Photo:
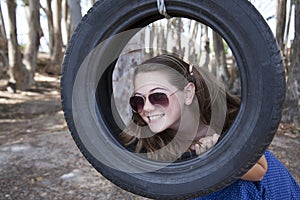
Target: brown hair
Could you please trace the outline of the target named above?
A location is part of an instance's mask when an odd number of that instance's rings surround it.
[[[232,95],[224,90],[217,82],[212,80],[212,76],[208,75],[203,69],[192,67],[187,63],[177,57],[172,55],[164,54],[152,58],[146,61],[137,67],[135,71],[135,75],[144,72],[149,72],[158,71],[167,75],[169,82],[180,90],[183,90],[188,82],[193,82],[195,86],[195,95],[194,100],[198,103],[194,104],[200,107],[198,109],[200,116],[199,120],[204,124],[209,125],[215,129],[219,129],[223,134],[228,130],[238,112],[240,103],[240,98]],[[132,112],[132,122],[120,135],[120,139],[123,144],[132,148],[136,152],[143,152],[145,153],[154,152],[169,144],[174,138],[176,134],[175,132],[168,129],[156,134],[152,134],[146,123],[143,120],[138,113]],[[225,119],[224,123],[218,124],[219,121],[213,122],[212,120],[212,108],[216,102],[217,96],[221,94],[224,96],[224,101],[221,107],[228,107],[225,111]],[[182,152],[178,152],[176,145],[180,145],[179,142],[174,142],[173,148],[169,149],[169,155],[159,155],[152,159],[159,159],[168,160],[168,157],[176,156],[179,157]]]

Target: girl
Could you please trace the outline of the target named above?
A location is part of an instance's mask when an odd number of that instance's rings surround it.
[[[182,60],[172,55],[161,55],[148,60],[136,68],[134,76],[134,92],[129,101],[133,112],[132,123],[121,133],[120,138],[121,142],[133,151],[140,153],[144,153],[151,159],[169,161],[188,159],[201,154],[213,147],[226,133],[238,112],[240,103],[240,98],[229,93],[208,74],[204,71],[200,69],[196,69]],[[212,193],[205,197],[200,197],[197,199],[300,199],[300,189],[298,185],[283,165],[267,150],[256,164],[239,180],[227,187],[219,191]],[[213,115],[216,111],[219,115]]]

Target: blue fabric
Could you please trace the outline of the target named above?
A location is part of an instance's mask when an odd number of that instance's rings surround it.
[[[247,181],[240,179],[223,189],[219,191],[215,192],[203,197],[199,197],[194,200],[259,200],[300,200],[300,187],[282,163],[273,155],[268,151],[264,153],[268,163],[268,170],[264,177],[261,181],[257,182]]]

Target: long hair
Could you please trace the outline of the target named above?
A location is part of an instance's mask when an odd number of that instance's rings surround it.
[[[183,90],[187,83],[192,82],[195,86],[195,95],[194,99],[198,107],[197,111],[199,112],[199,119],[201,123],[213,127],[213,129],[219,129],[223,135],[228,130],[235,118],[239,109],[240,102],[240,98],[232,95],[226,91],[202,69],[191,66],[187,63],[173,55],[164,54],[152,58],[137,66],[134,73],[134,77],[138,74],[144,72],[160,72],[167,75],[168,80],[172,85],[176,86],[179,90]],[[152,134],[146,123],[138,113],[132,112],[132,121],[128,126],[120,135],[120,139],[123,144],[129,147],[135,152],[139,153],[140,152],[147,153],[149,158],[166,160],[173,159],[170,157],[179,157],[183,153],[176,146],[180,146],[180,141],[173,141],[176,134],[176,132],[168,129],[156,134]],[[225,114],[223,123],[218,120],[213,121],[212,118],[214,104],[216,104],[218,95],[224,95],[224,101],[222,105],[220,104],[225,109]],[[168,145],[172,140],[173,146],[169,146],[168,153],[163,155],[150,154]]]

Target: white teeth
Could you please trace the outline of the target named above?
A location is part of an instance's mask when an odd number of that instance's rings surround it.
[[[154,115],[152,116],[148,116],[149,120],[152,121],[157,120],[163,117],[163,115]]]

